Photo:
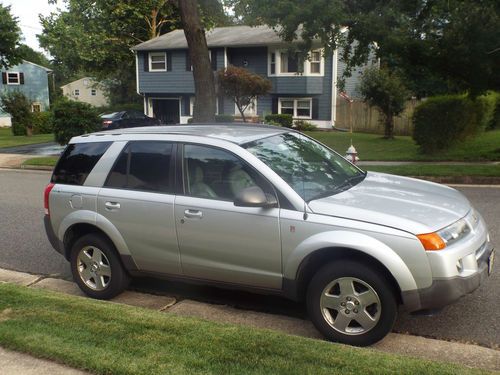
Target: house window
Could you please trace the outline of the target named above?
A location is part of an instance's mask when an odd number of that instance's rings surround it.
[[[274,52],[272,52],[270,58],[270,74],[274,75],[275,73],[276,75],[276,53]]]
[[[7,75],[7,84],[10,85],[19,85],[20,83],[20,73],[16,72],[8,72]]]
[[[86,78],[83,82],[84,85],[87,86],[88,86],[89,82]]]
[[[41,104],[39,103],[33,103],[31,107],[32,108],[32,112],[41,112]]]
[[[149,71],[166,71],[167,69],[166,53],[164,52],[156,52],[154,53],[149,53]]]
[[[279,98],[278,113],[283,114],[288,114],[293,116],[293,118],[311,119],[312,107],[312,98]]]
[[[321,72],[321,51],[317,50],[311,52],[310,57],[310,73],[313,74],[320,74]]]
[[[96,96],[97,93],[96,89],[91,89],[91,96]]]
[[[74,96],[79,96],[80,94],[80,90],[79,89],[75,89],[74,92]]]
[[[280,57],[281,59],[280,69],[280,73],[298,73],[299,71],[299,63],[298,54],[295,53],[293,54],[285,52],[282,52]]]

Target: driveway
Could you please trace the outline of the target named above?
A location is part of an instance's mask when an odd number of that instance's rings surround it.
[[[61,154],[65,147],[53,142],[44,143],[27,145],[20,146],[6,147],[0,148],[0,154],[26,154],[38,156],[50,156],[54,155],[56,156]]]
[[[42,196],[44,187],[50,179],[50,173],[38,171],[0,170],[0,267],[35,273],[54,274],[67,279],[71,278],[68,265],[64,258],[51,249],[44,232],[42,220],[43,214],[43,205]],[[491,277],[476,291],[444,309],[436,316],[413,316],[409,314],[400,314],[395,327],[395,331],[436,338],[466,342],[472,342],[495,348],[500,348],[500,304],[500,271],[497,263]],[[189,299],[233,306],[238,308],[306,318],[304,306],[281,298],[193,285],[146,279],[134,281],[133,288],[175,296],[179,299]],[[498,214],[500,210],[500,187],[461,187],[460,189],[483,215],[489,226],[492,240],[496,248],[500,248],[500,220]]]

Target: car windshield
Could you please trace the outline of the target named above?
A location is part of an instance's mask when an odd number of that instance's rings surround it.
[[[101,118],[106,119],[114,118],[118,116],[121,113],[119,112],[112,112],[114,113],[106,114],[101,115]]]
[[[299,133],[289,132],[254,141],[242,146],[266,164],[294,189],[305,201],[309,201],[341,192],[355,185],[363,180],[366,174],[343,158],[343,157],[317,142]]]

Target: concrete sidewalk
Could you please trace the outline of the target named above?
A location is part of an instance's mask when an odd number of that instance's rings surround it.
[[[194,317],[226,323],[237,324],[279,331],[289,334],[317,339],[323,339],[310,321],[284,316],[237,309],[228,306],[216,305],[189,300],[176,301],[174,297],[153,295],[149,294],[127,291],[111,301],[113,303],[119,303],[147,308],[171,314]],[[375,350],[402,355],[407,355],[431,360],[449,362],[475,368],[500,371],[500,351],[475,345],[431,339],[422,337],[402,334],[391,333],[384,339],[370,348]],[[8,270],[0,269],[0,282],[8,282],[33,288],[42,288],[75,296],[84,297],[84,295],[76,285],[72,282],[54,278]],[[0,354],[0,369],[4,367],[4,359]]]

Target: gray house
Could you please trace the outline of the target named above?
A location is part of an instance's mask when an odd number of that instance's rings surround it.
[[[337,100],[343,100],[339,97],[338,80],[342,75],[345,65],[340,61],[338,51],[326,55],[319,46],[311,50],[307,59],[301,62],[280,38],[274,30],[266,26],[251,27],[247,26],[234,26],[211,29],[206,36],[213,71],[232,65],[246,68],[269,79],[273,86],[270,95],[260,97],[246,111],[249,116],[263,116],[277,113],[292,114],[295,119],[304,119],[312,122],[319,127],[328,128],[335,125]],[[176,30],[133,47],[136,57],[137,92],[144,97],[144,114],[159,118],[165,123],[186,123],[193,113],[194,99],[194,82],[187,44],[183,30]],[[240,115],[232,100],[219,96],[217,102],[217,113],[221,114]],[[345,90],[349,96],[355,97],[359,76],[358,70],[346,81]]]
[[[0,93],[19,91],[23,93],[32,103],[32,112],[39,112],[49,110],[49,100],[48,75],[52,70],[25,60],[21,63],[11,67],[7,70],[2,70],[1,74],[0,89]],[[11,126],[10,115],[0,110],[0,126]]]

